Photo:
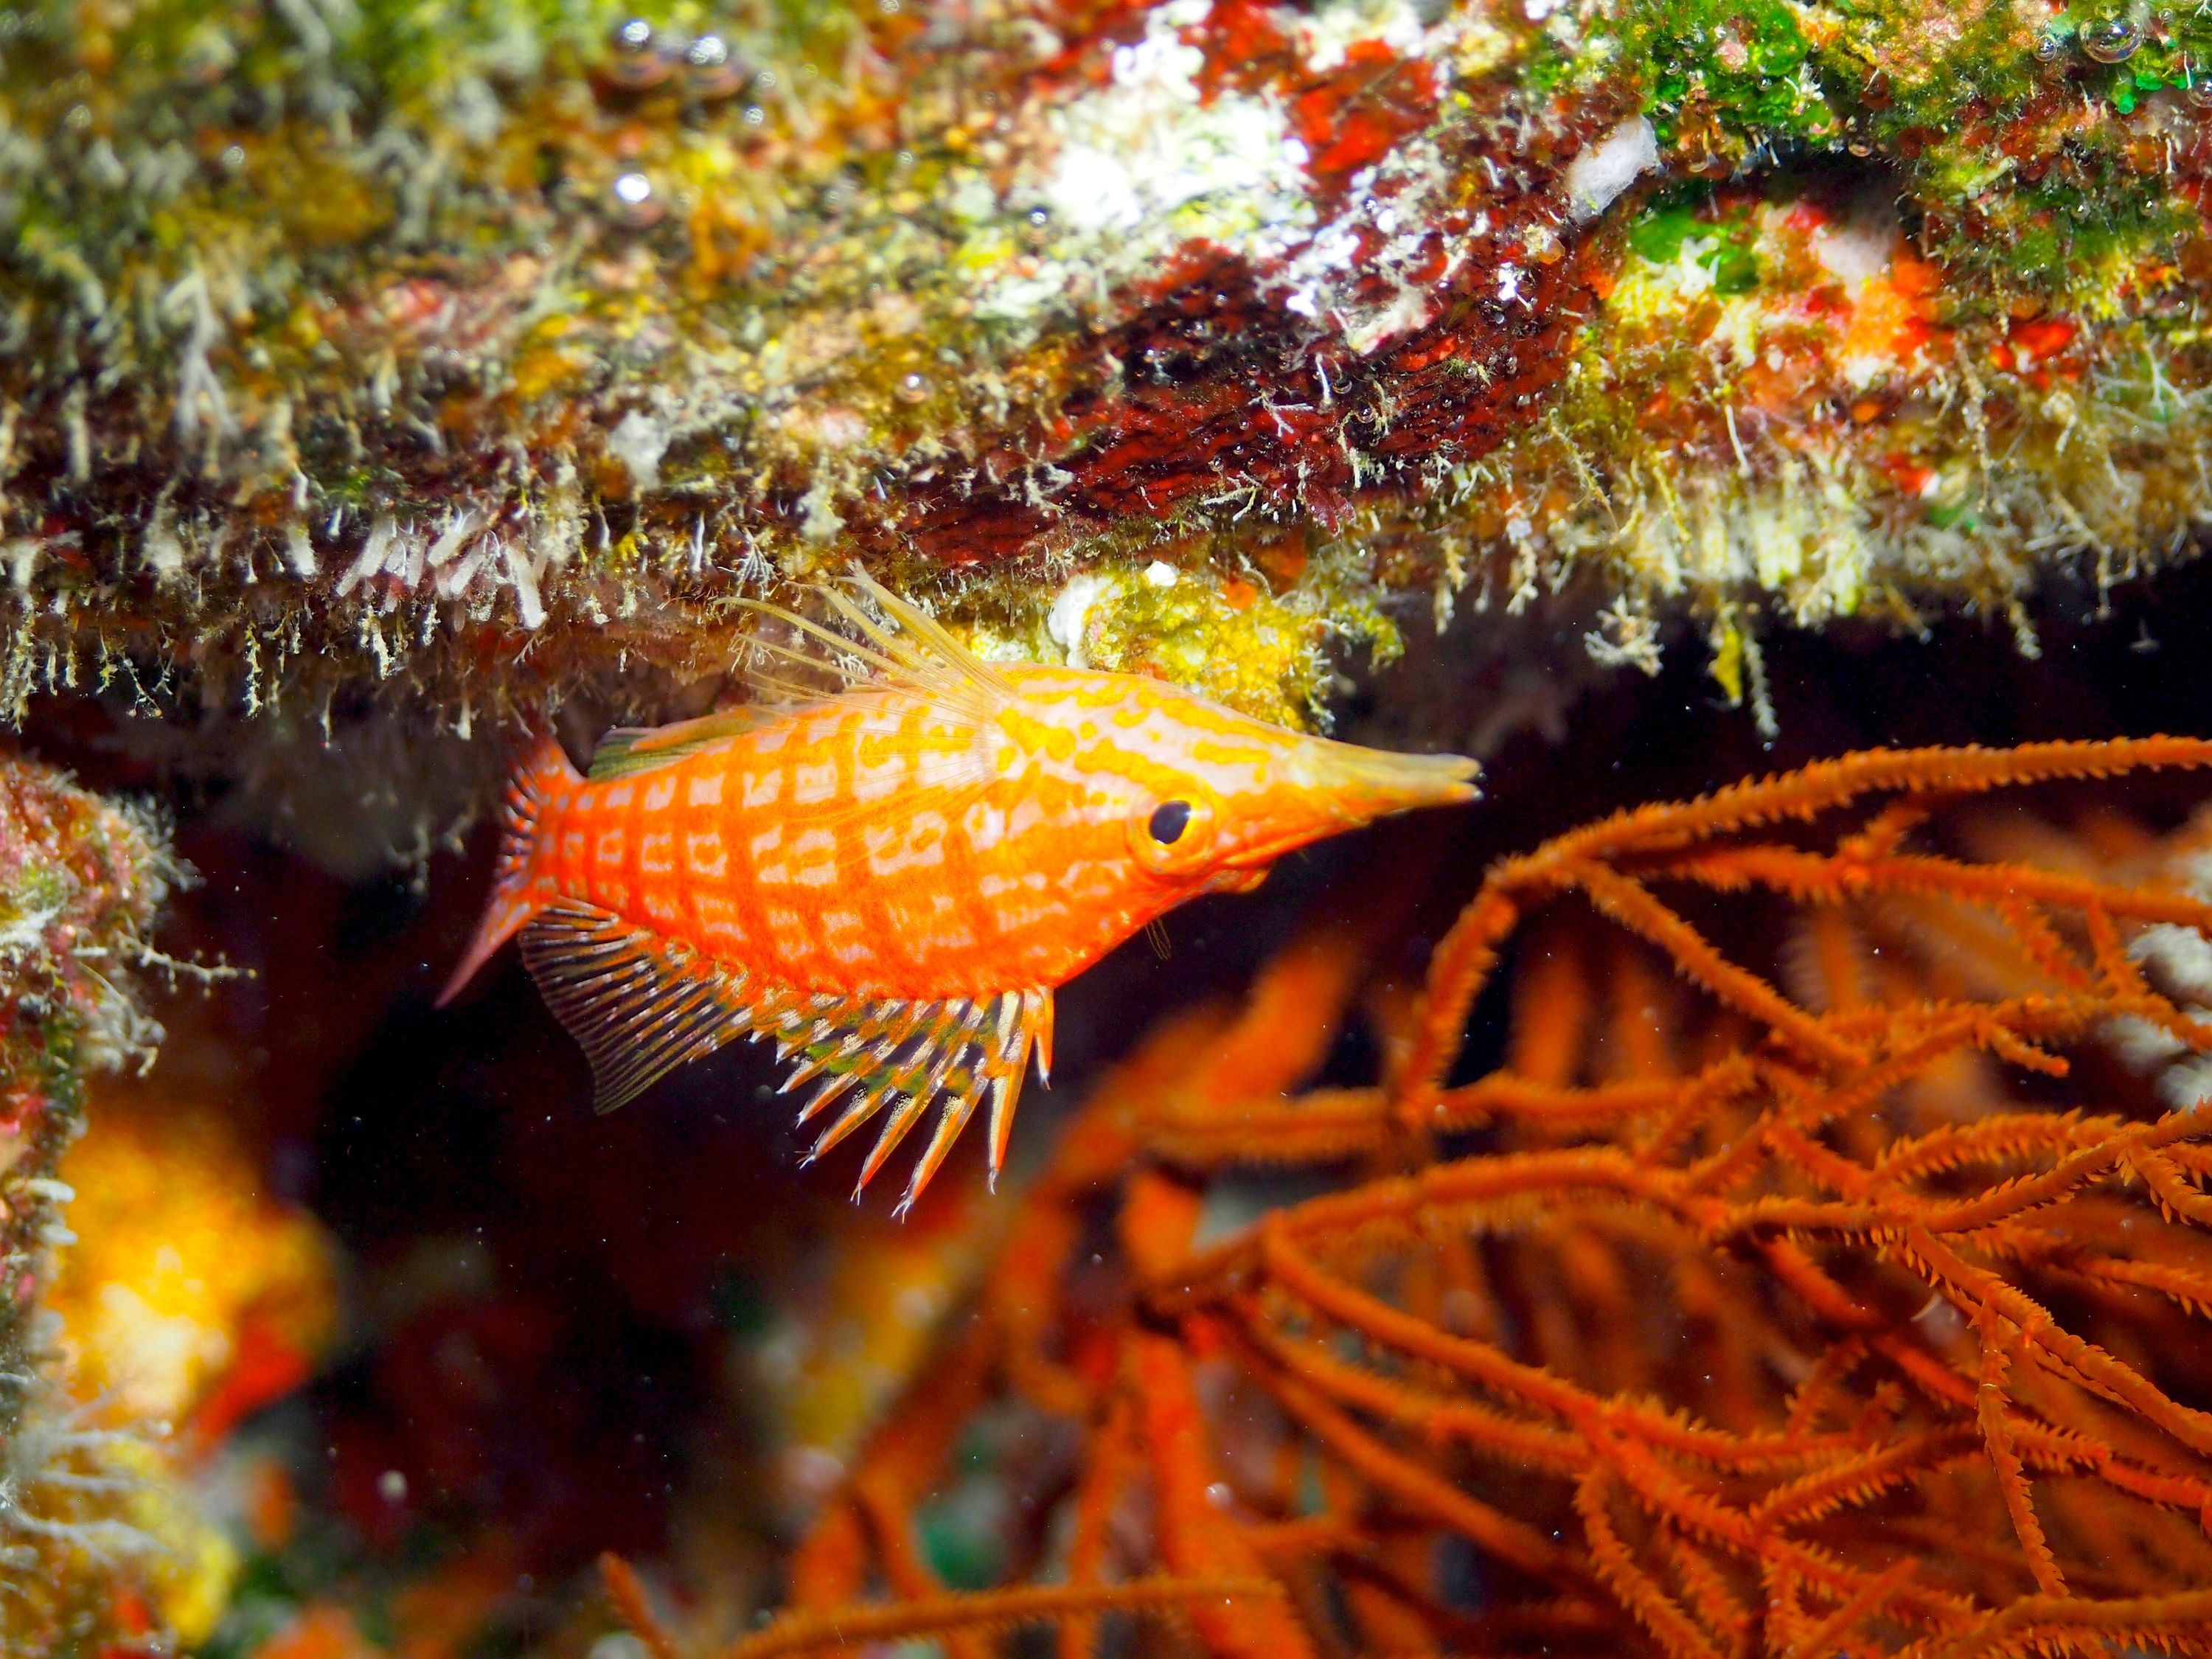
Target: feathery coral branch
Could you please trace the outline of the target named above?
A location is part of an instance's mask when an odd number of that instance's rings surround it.
[[[2212,763],[2212,743],[2153,739],[1862,755],[1608,818],[1493,866],[1431,957],[1421,995],[1370,998],[1388,1062],[1376,1079],[1306,1091],[1388,931],[1354,907],[1321,925],[1263,971],[1243,1007],[1186,1010],[1152,1033],[1095,1093],[1018,1208],[969,1318],[877,1436],[793,1562],[793,1610],[727,1659],[927,1633],[980,1654],[1016,1619],[1059,1619],[1062,1659],[1093,1655],[1102,1613],[1176,1607],[1176,1638],[1209,1656],[1430,1650],[1702,1659],[1887,1652],[1927,1659],[2142,1649],[2211,1654],[2212,1364],[2212,895],[2191,884],[2212,828],[2126,836],[2133,863],[2072,847],[2061,823],[2001,842],[2049,852],[2049,865],[1978,858],[1970,806],[1993,790]],[[1082,1445],[1010,1554],[1067,1579],[949,1595],[910,1556],[913,1524],[964,1421],[1011,1402],[1073,1423]],[[1449,1088],[1474,1000],[1522,932],[1504,1066]],[[1209,1218],[1251,1212],[1260,1215],[1207,1243]]]

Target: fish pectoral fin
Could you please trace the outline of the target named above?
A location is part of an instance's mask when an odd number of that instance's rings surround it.
[[[635,1097],[665,1073],[748,1030],[768,1012],[745,994],[744,975],[594,907],[568,902],[554,906],[535,917],[521,934],[521,954],[548,1004],[586,1053],[592,1065],[598,1111],[609,1113]]]
[[[618,778],[672,763],[719,741],[743,735],[774,720],[787,717],[788,708],[751,704],[657,727],[618,727],[603,734],[592,757],[587,779],[592,782]]]

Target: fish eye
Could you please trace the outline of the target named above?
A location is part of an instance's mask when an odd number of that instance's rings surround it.
[[[1125,821],[1127,851],[1139,867],[1164,878],[1182,879],[1199,869],[1214,852],[1217,840],[1218,806],[1208,793],[1178,780],[1184,793],[1173,799],[1156,802],[1149,807],[1133,803]]]

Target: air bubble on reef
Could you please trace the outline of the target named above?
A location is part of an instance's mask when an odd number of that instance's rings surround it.
[[[633,172],[622,174],[613,181],[611,190],[617,216],[629,227],[641,228],[659,221],[665,209],[650,179],[643,173]]]
[[[722,37],[709,33],[698,36],[691,41],[684,54],[688,88],[697,96],[707,99],[727,98],[744,89],[755,77],[755,70],[734,52]]]
[[[2130,17],[2108,16],[2083,24],[2080,35],[2081,48],[2087,56],[2100,64],[2118,64],[2131,58],[2142,43],[2143,31],[2141,24]]]
[[[606,54],[600,74],[610,84],[626,91],[644,91],[664,83],[671,72],[675,52],[647,19],[631,17],[618,23],[609,32]]]

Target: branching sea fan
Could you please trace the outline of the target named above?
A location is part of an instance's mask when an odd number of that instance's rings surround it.
[[[2212,743],[2153,740],[1865,754],[1596,823],[1493,867],[1408,994],[1376,976],[1382,904],[1322,921],[1263,971],[1243,1006],[1179,1013],[1097,1091],[1029,1194],[978,1295],[792,1559],[787,1611],[726,1652],[746,1659],[932,1635],[956,1656],[998,1651],[1013,1626],[1051,1625],[1060,1655],[1174,1651],[1256,1659],[1345,1654],[1966,1655],[2212,1650],[2212,1112],[2202,1081],[2210,902],[2191,889],[2192,836],[1988,813],[1995,791],[2212,763]],[[965,1430],[1005,1419],[1074,1425],[1080,1450],[1014,1494],[995,1584],[952,1589],[933,1567],[922,1525]],[[1356,1008],[1379,1039],[1380,1081],[1299,1092]],[[1511,1014],[1501,1064],[1464,1054],[1472,1010],[1495,979]],[[627,1567],[608,1564],[616,1599],[656,1651],[678,1650]]]

